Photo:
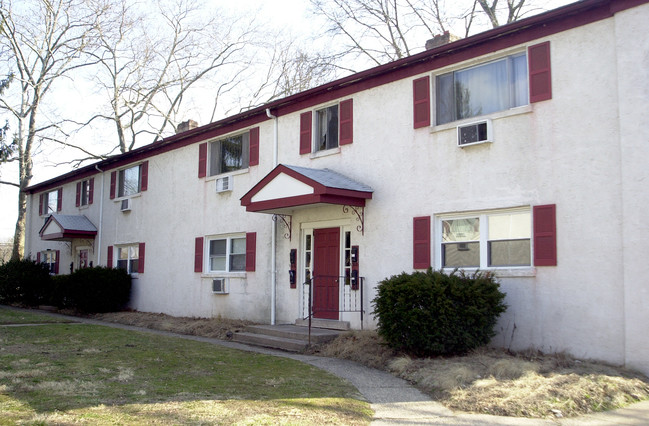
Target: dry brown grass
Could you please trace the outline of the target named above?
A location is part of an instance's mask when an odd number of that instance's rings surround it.
[[[551,417],[570,417],[617,408],[649,398],[649,378],[618,367],[594,362],[577,360],[565,354],[545,355],[536,351],[514,354],[497,349],[481,349],[465,356],[418,359],[399,354],[387,346],[375,331],[351,331],[343,334],[330,343],[312,348],[309,353],[352,360],[374,368],[385,370],[411,382],[449,408],[477,413],[544,418]],[[177,318],[159,314],[125,312],[95,315],[97,319],[180,333],[225,339],[228,331],[234,332],[244,328],[249,322],[218,319]]]
[[[241,331],[248,325],[253,324],[252,322],[243,320],[234,320],[218,318],[173,317],[162,314],[135,312],[116,312],[112,313],[95,314],[90,317],[104,321],[137,326],[182,334],[199,336],[222,339],[226,339],[228,332],[233,332]]]
[[[600,363],[577,360],[563,353],[548,355],[535,351],[513,354],[497,349],[481,349],[465,356],[418,359],[391,351],[374,331],[355,331],[341,335],[331,343],[316,349],[320,355],[350,359],[375,368],[383,369],[411,382],[440,402],[452,409],[487,414],[544,418],[551,417],[570,417],[622,407],[634,402],[649,399],[649,378],[621,368]]]

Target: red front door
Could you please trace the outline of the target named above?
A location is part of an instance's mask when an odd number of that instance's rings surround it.
[[[340,233],[340,228],[314,229],[314,262],[313,305],[314,317],[326,319],[339,319],[339,297]]]

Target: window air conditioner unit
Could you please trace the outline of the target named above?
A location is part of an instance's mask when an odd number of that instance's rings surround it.
[[[489,142],[493,142],[492,129],[492,125],[491,120],[487,119],[482,121],[471,123],[461,125],[457,127],[457,140],[458,146],[462,147]]]
[[[216,192],[219,193],[223,192],[232,191],[233,187],[233,177],[231,176],[227,176],[220,178],[216,179]]]
[[[131,210],[131,199],[129,198],[130,199],[125,199],[121,200],[121,205],[120,209],[122,212],[126,212]]]
[[[227,294],[228,292],[227,283],[227,279],[225,278],[217,278],[212,280],[212,292],[216,294]]]

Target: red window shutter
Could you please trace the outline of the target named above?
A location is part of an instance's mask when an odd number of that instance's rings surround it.
[[[94,178],[90,178],[88,186],[88,204],[93,204],[94,190]]]
[[[148,165],[149,163],[150,162],[146,161],[141,164],[141,168],[140,170],[141,174],[140,181],[140,191],[146,191],[148,187]]]
[[[245,270],[250,272],[255,271],[256,261],[256,232],[246,233],[246,265]]]
[[[340,102],[340,131],[339,144],[344,145],[353,143],[353,99],[349,99],[344,101]]]
[[[195,259],[194,272],[203,272],[203,257],[204,237],[197,237],[195,240]]]
[[[79,181],[76,185],[76,202],[75,200],[76,207],[79,207],[80,205],[81,191],[81,187],[82,183],[80,182]]]
[[[55,257],[56,257],[55,261],[54,270],[54,274],[59,274],[60,256],[60,250],[55,250]]]
[[[201,143],[199,146],[198,172],[198,177],[201,178],[205,177],[207,174],[207,159],[208,147],[207,143]]]
[[[413,119],[414,129],[418,128],[430,126],[431,123],[430,118],[430,79],[428,75],[424,77],[420,78],[413,81]]]
[[[110,199],[114,199],[116,194],[116,187],[117,173],[118,172],[114,171],[112,172],[111,173],[110,193]]]
[[[534,262],[535,266],[557,266],[556,231],[556,204],[548,205],[534,206],[533,211],[534,254]]]
[[[37,263],[41,263],[41,252],[37,252],[37,259],[36,257]]]
[[[431,265],[431,252],[430,229],[431,219],[429,215],[424,217],[415,217],[413,220],[413,269],[428,269]]]
[[[259,164],[259,127],[256,127],[249,130],[249,166],[255,166]]]
[[[139,243],[139,251],[138,256],[139,254],[138,263],[138,273],[144,273],[145,259],[145,243]]]
[[[63,192],[62,188],[59,188],[57,191],[57,212],[61,211],[62,209],[62,198]]]
[[[550,45],[550,41],[531,46],[528,49],[529,81],[529,88],[530,102],[532,103],[547,100],[552,98],[551,74]]]
[[[113,266],[113,246],[108,246],[107,251],[107,266],[108,268],[112,268]]]
[[[39,201],[39,215],[43,215],[44,196],[46,194],[40,194]]]
[[[300,149],[299,151],[300,155],[307,154],[311,152],[312,139],[312,112],[308,111],[300,115]]]

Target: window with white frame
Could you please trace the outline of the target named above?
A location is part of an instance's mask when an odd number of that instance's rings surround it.
[[[439,232],[441,236],[440,247],[441,267],[448,268],[482,268],[531,266],[531,212],[527,209],[497,211],[481,212],[466,215],[444,216],[438,217]]]
[[[142,165],[137,165],[132,167],[125,169],[119,171],[118,178],[118,197],[124,197],[139,193],[141,191]]]
[[[243,272],[246,268],[246,239],[245,235],[235,235],[237,236],[220,237],[216,237],[208,239],[208,255],[209,263],[208,268],[209,272]]]
[[[126,270],[127,273],[137,273],[139,269],[139,244],[131,244],[133,245],[117,246],[117,267]]]
[[[57,212],[58,206],[58,197],[59,193],[58,189],[53,191],[48,192],[43,196],[45,197],[44,204],[43,215],[48,215]]]
[[[212,176],[248,168],[249,166],[249,131],[241,134],[226,137],[210,143],[209,162],[209,175]]]
[[[316,120],[315,141],[315,151],[321,151],[336,148],[339,146],[339,128],[338,105],[334,105],[315,111]]]
[[[79,203],[81,206],[85,206],[90,204],[90,193],[91,189],[90,184],[90,180],[83,180],[80,184],[80,194]]]
[[[524,52],[479,65],[439,75],[436,78],[436,124],[442,124],[505,110],[529,104],[528,87],[527,57]]]
[[[47,250],[42,252],[41,253],[41,262],[47,265],[48,269],[51,274],[57,274],[57,250]]]

